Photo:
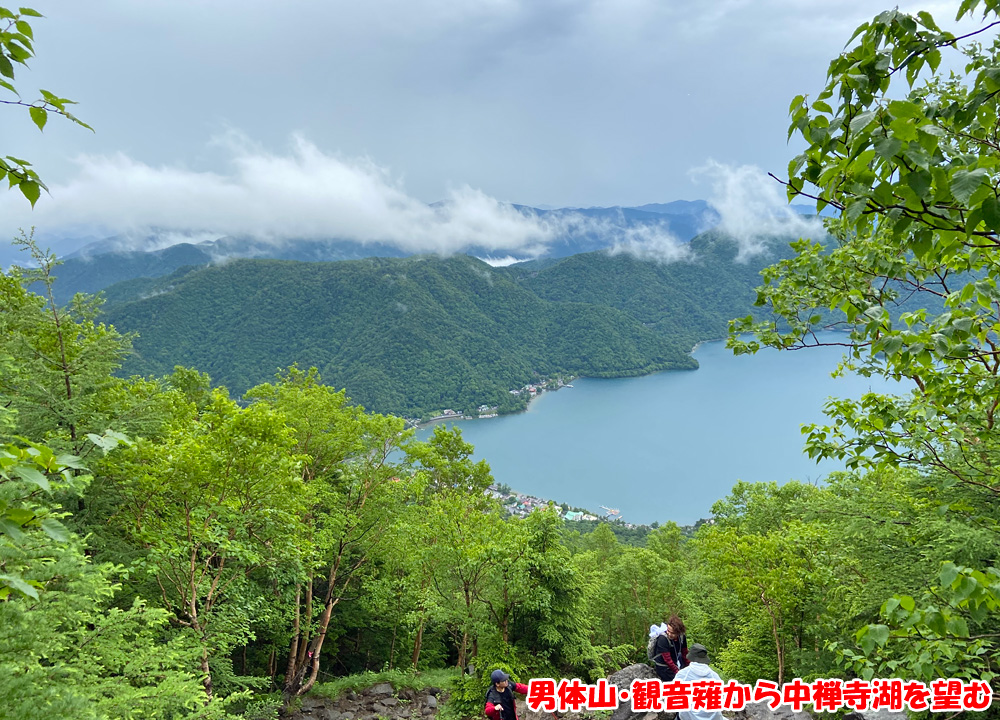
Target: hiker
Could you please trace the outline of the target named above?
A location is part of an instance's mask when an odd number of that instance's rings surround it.
[[[722,683],[721,678],[709,665],[709,659],[707,649],[703,645],[696,643],[691,645],[688,656],[690,664],[678,671],[674,679],[678,681],[693,682],[714,680]],[[718,711],[712,711],[704,710],[687,710],[678,712],[679,720],[723,720],[723,715]]]
[[[657,637],[654,648],[654,669],[661,680],[665,682],[673,680],[677,672],[688,664],[687,655],[688,651],[684,624],[675,613],[666,624],[666,631]]]
[[[492,720],[517,720],[516,705],[512,690],[524,695],[528,694],[528,686],[515,682],[511,687],[508,674],[497,668],[490,675],[491,684],[486,694],[485,714]]]

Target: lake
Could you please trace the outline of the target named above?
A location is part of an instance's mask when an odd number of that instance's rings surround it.
[[[570,387],[540,395],[524,413],[489,419],[458,421],[463,437],[475,446],[475,458],[487,460],[497,482],[509,484],[516,491],[602,513],[601,506],[618,508],[624,521],[639,523],[674,521],[683,526],[709,516],[712,503],[726,496],[736,481],[816,481],[843,465],[830,461],[818,465],[804,454],[801,425],[824,420],[822,408],[828,396],[857,398],[869,390],[884,391],[891,385],[878,378],[830,377],[842,353],[841,348],[818,348],[795,351],[763,350],[753,356],[733,356],[721,341],[701,344],[694,354],[701,366],[697,371],[665,372],[637,378],[605,379],[579,378]],[[425,440],[432,431],[424,427],[417,436]]]

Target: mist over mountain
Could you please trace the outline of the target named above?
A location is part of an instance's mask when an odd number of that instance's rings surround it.
[[[262,238],[251,236],[220,236],[207,233],[192,235],[163,229],[145,232],[134,236],[122,234],[88,242],[63,256],[63,264],[57,269],[56,301],[66,302],[77,292],[97,292],[117,283],[144,277],[155,278],[167,275],[186,265],[200,266],[240,258],[274,259],[319,262],[354,260],[369,257],[407,257],[421,252],[393,242],[362,242],[341,238]],[[717,223],[720,217],[707,202],[699,200],[650,205],[639,208],[616,207],[543,209],[517,205],[509,207],[528,224],[547,229],[548,235],[544,243],[532,245],[528,251],[507,255],[493,247],[471,243],[462,248],[461,253],[482,258],[495,265],[540,258],[557,258],[638,243],[676,248]]]

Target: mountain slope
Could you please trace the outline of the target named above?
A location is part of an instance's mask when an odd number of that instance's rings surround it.
[[[126,372],[163,374],[180,364],[197,367],[237,393],[272,377],[277,369],[295,363],[318,367],[328,384],[346,387],[353,400],[376,410],[418,417],[445,408],[470,410],[482,403],[510,411],[523,403],[508,392],[536,379],[560,374],[618,376],[697,366],[685,351],[619,310],[590,304],[545,300],[473,257],[372,259],[332,263],[244,260],[197,269],[149,284],[145,290],[151,297],[109,306],[106,318],[121,330],[140,332]]]

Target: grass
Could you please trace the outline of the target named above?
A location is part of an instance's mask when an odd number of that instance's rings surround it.
[[[450,686],[452,680],[459,676],[459,671],[453,668],[417,672],[410,669],[402,670],[396,669],[377,672],[367,671],[359,674],[337,678],[328,682],[316,684],[309,694],[334,700],[348,690],[361,690],[382,683],[390,683],[395,690],[405,689],[420,690],[430,687],[446,688]]]

